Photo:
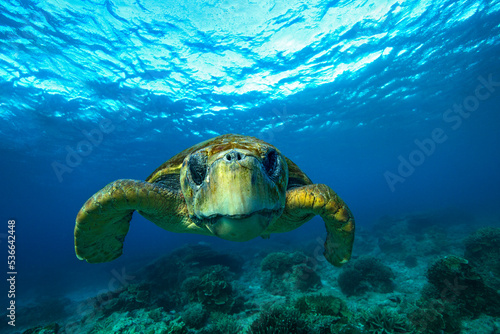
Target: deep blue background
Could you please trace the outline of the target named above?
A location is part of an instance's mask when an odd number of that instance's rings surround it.
[[[499,220],[500,190],[500,85],[455,129],[442,119],[445,112],[474,94],[480,76],[500,82],[500,1],[419,1],[402,5],[395,1],[352,2],[266,3],[256,6],[246,2],[219,5],[184,1],[183,10],[151,2],[85,1],[63,2],[5,1],[0,4],[0,149],[1,215],[0,246],[6,258],[7,219],[16,219],[19,303],[46,295],[64,294],[85,288],[90,295],[109,284],[112,269],[120,270],[137,259],[147,261],[187,242],[205,241],[227,247],[241,247],[215,238],[168,233],[135,214],[122,257],[111,264],[90,265],[75,259],[72,236],[75,217],[83,202],[106,184],[118,178],[145,179],[154,169],[180,150],[219,134],[234,133],[256,136],[272,143],[304,170],[314,182],[328,184],[350,205],[359,226],[368,227],[383,216],[452,208],[486,222]],[[414,141],[428,139],[435,128],[442,128],[448,138],[392,192],[383,174],[387,172],[397,173],[400,156],[407,159],[417,147]],[[52,165],[66,163],[67,147],[76,150],[86,131],[96,130],[104,119],[112,123],[113,131],[103,134],[102,142],[59,180]],[[291,243],[325,234],[322,221],[318,217],[297,231],[265,240],[249,241],[259,246],[286,239]]]

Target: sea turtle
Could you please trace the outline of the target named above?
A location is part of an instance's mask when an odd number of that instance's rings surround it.
[[[111,261],[120,256],[133,212],[137,212],[160,227],[171,232],[210,235],[233,241],[247,241],[258,236],[266,238],[273,233],[287,232],[296,229],[316,215],[320,215],[326,224],[327,234],[324,255],[329,262],[338,267],[350,259],[354,235],[355,225],[352,213],[340,197],[327,185],[314,183],[290,160],[272,145],[253,137],[231,134],[226,134],[203,142],[184,150],[161,165],[144,181],[124,179],[112,182],[92,196],[83,206],[77,215],[74,233],[76,254],[79,259],[92,263]]]

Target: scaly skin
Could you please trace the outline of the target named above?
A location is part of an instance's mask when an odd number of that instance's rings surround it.
[[[266,234],[285,232],[290,231],[297,228],[308,221],[317,214],[323,218],[327,232],[327,237],[324,245],[325,249],[324,254],[327,260],[332,264],[336,266],[340,266],[347,262],[350,258],[354,240],[355,224],[352,213],[340,197],[329,187],[323,184],[313,184],[290,189],[287,192],[285,209],[281,217],[272,225],[266,230]]]
[[[255,138],[232,134],[228,134],[205,141],[179,153],[160,166],[145,181],[127,180],[118,180],[109,184],[90,198],[81,209],[77,216],[75,230],[75,250],[78,258],[92,263],[110,261],[120,256],[133,212],[137,211],[146,218],[167,231],[179,233],[193,233],[205,235],[214,235],[207,226],[217,226],[210,220],[196,224],[190,218],[187,201],[196,189],[207,188],[213,182],[210,195],[223,194],[211,198],[210,207],[214,213],[222,214],[216,210],[226,203],[227,209],[244,208],[245,201],[231,203],[225,192],[236,193],[240,196],[251,196],[256,193],[253,188],[236,187],[237,183],[227,183],[224,177],[242,182],[246,180],[247,187],[262,187],[263,180],[257,176],[245,179],[245,173],[227,172],[216,174],[209,169],[201,186],[180,181],[186,179],[188,158],[192,153],[204,151],[209,168],[219,168],[212,160],[222,159],[230,150],[239,150],[242,158],[252,155],[256,159],[252,166],[241,160],[237,166],[264,171],[264,159],[269,149],[275,147]],[[354,238],[355,222],[350,210],[331,188],[323,184],[315,184],[290,160],[285,157],[276,149],[279,155],[286,160],[281,164],[285,169],[281,170],[281,179],[273,181],[279,189],[279,196],[275,196],[285,207],[280,217],[269,217],[268,226],[265,230],[259,230],[255,235],[266,237],[273,233],[291,232],[318,214],[324,219],[327,231],[324,255],[329,262],[339,267],[350,259]],[[238,218],[224,219],[229,233],[233,227],[237,228]],[[240,222],[257,222],[247,217]],[[261,204],[263,198],[257,198],[253,203]],[[242,216],[253,212],[241,212]],[[239,169],[234,166],[230,171]],[[224,188],[217,191],[217,186]],[[251,232],[256,232],[251,225]],[[270,195],[264,190],[264,195]]]

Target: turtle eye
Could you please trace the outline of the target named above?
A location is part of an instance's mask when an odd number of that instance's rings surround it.
[[[263,165],[268,176],[273,179],[277,177],[277,173],[279,168],[279,163],[278,154],[276,150],[272,149],[267,152],[267,153],[263,161]]]
[[[207,172],[207,156],[203,154],[197,153],[191,156],[188,162],[190,172],[192,181],[198,186],[202,184],[205,179]]]

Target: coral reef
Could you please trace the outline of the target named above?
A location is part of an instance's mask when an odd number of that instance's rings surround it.
[[[229,254],[221,253],[213,249],[209,245],[202,243],[186,245],[172,252],[169,256],[176,258],[181,263],[191,267],[202,268],[217,265],[221,265],[229,268],[229,271],[239,274],[241,272],[243,260],[239,257],[233,254]]]
[[[321,279],[314,269],[309,264],[311,259],[301,252],[290,253],[276,252],[267,255],[261,262],[261,270],[270,274],[265,281],[265,286],[271,293],[279,295],[285,295],[295,290],[306,291],[321,287]]]
[[[340,270],[317,261],[301,252],[270,252],[257,248],[236,248],[243,254],[252,254],[243,260],[233,254],[223,254],[204,244],[184,246],[146,265],[138,263],[141,269],[132,273],[137,279],[127,282],[118,290],[112,290],[84,300],[48,299],[18,309],[28,321],[24,328],[18,327],[20,333],[24,330],[25,334],[107,333],[180,334],[278,334],[282,333],[349,334],[368,334],[417,333],[421,334],[496,333],[500,330],[500,299],[498,282],[500,267],[500,228],[482,228],[466,237],[467,230],[452,225],[446,230],[438,215],[409,215],[402,218],[384,218],[373,232],[364,234],[362,251]],[[445,254],[464,254],[464,258],[452,255],[436,259],[436,255],[444,252],[449,247]],[[294,249],[294,244],[278,244],[277,249]],[[345,298],[337,296],[337,287],[331,280],[336,280]],[[9,333],[10,328],[0,325],[0,334]],[[317,241],[311,242],[309,248],[317,250]],[[417,231],[417,226],[424,226],[424,231]],[[322,282],[321,277],[333,277]],[[78,312],[69,313],[70,307]]]
[[[465,316],[470,315],[476,316],[482,313],[485,313],[494,316],[500,315],[500,296],[497,291],[487,286],[484,282],[482,278],[468,262],[466,259],[456,256],[448,256],[438,260],[430,266],[427,272],[427,279],[440,293],[434,297],[439,298],[445,302],[454,304],[458,306],[461,314]]]
[[[318,294],[320,295],[305,295],[300,297],[295,301],[294,306],[305,318],[310,327],[312,333],[327,334],[334,333],[347,332],[347,327],[352,315],[345,302],[341,299],[334,296]]]
[[[500,228],[490,227],[486,227],[478,230],[467,237],[464,242],[465,246],[465,251],[464,255],[482,276],[486,283],[488,285],[500,291]]]
[[[485,316],[481,316],[468,322],[464,325],[462,333],[471,334],[496,334],[500,333],[500,318],[498,317],[494,318]]]
[[[376,307],[368,311],[361,312],[360,317],[361,323],[363,324],[365,333],[374,334],[382,334],[405,333],[414,333],[411,325],[406,321],[404,317],[396,313],[380,307]]]
[[[298,310],[282,306],[275,306],[268,310],[260,313],[257,319],[253,321],[248,331],[248,334],[279,334],[284,333],[306,334],[311,332],[306,322]]]
[[[150,293],[155,296],[155,304],[168,310],[179,308],[185,305],[184,290],[180,287],[189,279],[194,278],[191,283],[195,283],[195,279],[199,279],[214,267],[218,265],[222,267],[227,268],[226,275],[237,276],[241,271],[243,261],[235,255],[223,254],[214,250],[209,246],[205,244],[196,244],[194,245],[187,245],[174,250],[171,254],[164,256],[149,264],[136,273],[136,277],[144,277],[149,286]],[[221,283],[212,287],[207,281],[211,278],[206,276],[200,288],[206,290],[207,294],[209,289],[220,290],[225,283]],[[222,298],[222,293],[217,295]],[[212,278],[216,279],[217,274]],[[211,293],[218,293],[215,290]]]
[[[279,276],[292,271],[292,266],[307,262],[307,256],[300,252],[290,253],[278,252],[268,254],[262,261],[261,264],[261,271],[269,271],[272,275]]]
[[[60,329],[60,327],[57,323],[53,323],[45,326],[38,326],[34,328],[29,329],[23,332],[22,334],[58,334]]]
[[[322,286],[321,279],[317,273],[310,267],[304,263],[300,263],[302,264],[294,265],[292,273],[290,276],[290,280],[294,289],[305,292]]]
[[[115,312],[122,311],[128,311],[143,308],[148,306],[150,301],[150,285],[145,283],[138,284],[131,284],[120,290],[112,292],[109,292],[105,295],[101,295],[95,298],[95,308],[101,311],[104,316],[107,316]]]
[[[294,307],[298,310],[303,314],[314,314],[326,316],[333,316],[339,319],[347,320],[351,314],[347,307],[346,303],[341,299],[334,296],[328,295],[324,295],[320,294],[318,295],[306,295],[302,296],[295,301]]]
[[[347,264],[342,271],[338,278],[338,283],[343,293],[348,296],[357,295],[361,295],[369,291],[384,293],[388,293],[392,292],[394,288],[394,284],[393,280],[395,276],[391,269],[387,266],[383,264],[380,260],[373,257],[363,256]]]
[[[143,309],[129,312],[117,312],[99,321],[96,321],[92,330],[90,330],[89,334],[106,334],[110,333],[119,334],[133,334],[137,333],[154,334],[158,333],[167,334],[187,334],[188,331],[185,325],[179,317],[162,312],[161,313],[160,319],[158,319],[158,313],[151,317],[150,312],[158,312],[156,311],[147,311]]]
[[[187,327],[198,329],[202,327],[205,324],[209,314],[201,303],[191,303],[186,305],[183,312],[181,316],[183,321]]]
[[[231,316],[223,313],[217,312],[212,312],[210,316],[210,324],[206,327],[201,330],[199,334],[237,334],[242,332],[242,328],[235,319]]]
[[[198,276],[194,276],[186,279],[182,285],[182,288],[187,294],[189,301],[201,303],[210,310],[229,312],[235,303],[232,286],[228,278],[228,268],[220,265],[216,265],[204,269]]]
[[[85,332],[96,334],[105,333],[176,333],[180,334],[195,330],[200,330],[206,327],[210,312],[218,311],[223,312],[230,312],[234,309],[238,310],[244,303],[241,297],[236,296],[230,282],[236,274],[229,271],[229,267],[218,264],[208,266],[189,261],[210,259],[207,263],[222,262],[231,262],[232,257],[220,256],[205,246],[194,248],[203,254],[199,256],[194,255],[192,247],[183,247],[170,258],[164,257],[150,264],[141,270],[136,276],[146,277],[146,282],[130,284],[117,291],[111,291],[93,298],[93,311],[85,317],[78,327],[85,328]],[[231,330],[230,321],[221,321],[209,323],[210,328],[224,330]],[[242,266],[232,262],[233,269]],[[239,328],[237,324],[232,327]],[[175,309],[182,311],[178,313]]]
[[[432,334],[441,332],[448,333],[458,333],[461,328],[461,321],[457,306],[439,299],[429,298],[421,298],[408,312],[408,318],[418,332],[424,334]]]
[[[160,290],[177,290],[183,281],[187,278],[197,274],[204,269],[216,265],[226,266],[232,272],[237,274],[241,272],[243,260],[233,255],[219,253],[207,245],[203,244],[196,244],[194,245],[187,245],[180,248],[167,255],[160,258],[142,269],[136,276],[145,277],[147,281]]]

